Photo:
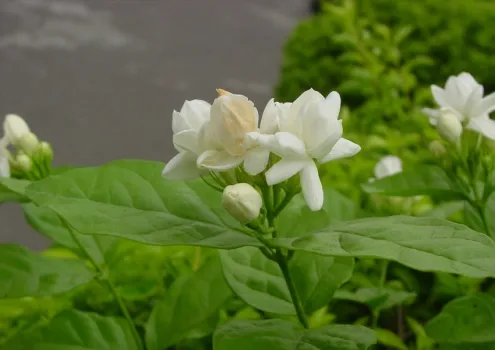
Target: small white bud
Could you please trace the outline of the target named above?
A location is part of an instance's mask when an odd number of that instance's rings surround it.
[[[450,142],[455,143],[458,141],[462,133],[463,129],[461,122],[455,113],[450,110],[446,108],[442,108],[440,112],[440,116],[438,118],[436,126],[439,133],[444,139]]]
[[[25,154],[19,154],[16,158],[16,163],[17,167],[23,171],[28,172],[32,169],[33,163],[30,157]]]
[[[31,155],[38,151],[38,150],[40,146],[40,142],[35,134],[31,132],[29,132],[20,138],[17,146],[28,155]]]
[[[51,145],[47,142],[44,141],[40,143],[39,147],[42,154],[51,161],[53,158],[53,149]]]
[[[246,183],[241,183],[233,185],[225,187],[222,197],[222,205],[235,219],[242,223],[248,223],[259,216],[262,205],[262,199],[260,194],[250,185]]]
[[[30,129],[24,119],[17,115],[13,114],[9,114],[5,117],[3,126],[4,128],[4,132],[6,137],[10,142],[16,146],[19,142],[21,138],[30,132]]]

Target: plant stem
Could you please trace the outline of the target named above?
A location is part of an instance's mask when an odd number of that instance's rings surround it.
[[[385,284],[388,270],[389,261],[387,260],[381,260],[380,263],[380,277],[378,289],[380,294],[382,292]],[[378,320],[381,312],[379,305],[378,307],[372,311],[372,328],[377,328],[378,324]]]
[[[305,328],[309,328],[309,323],[302,303],[297,292],[295,284],[290,273],[287,258],[282,254],[280,250],[277,250],[276,257],[275,256],[276,261],[281,269],[285,280],[288,287],[291,298],[297,314],[298,318],[301,323]]]
[[[137,345],[141,348],[142,346],[141,338],[125,304],[116,289],[112,282],[109,280],[108,275],[104,269],[97,263],[81,242],[73,228],[61,217],[59,216],[61,220],[69,231],[73,239],[80,249],[85,255],[89,261],[97,271],[100,275],[100,279],[104,281],[118,304],[121,312],[126,319],[129,324]],[[101,248],[97,245],[100,250]]]
[[[276,218],[289,203],[296,194],[297,193],[286,193],[285,196],[281,202],[275,209],[273,215],[274,218]]]

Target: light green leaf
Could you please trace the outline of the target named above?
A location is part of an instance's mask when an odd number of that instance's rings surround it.
[[[8,244],[0,246],[0,298],[17,298],[27,296],[33,297],[40,296],[47,296],[67,292],[94,279],[95,273],[88,269],[82,261],[73,259],[55,259],[37,255],[22,247]]]
[[[383,329],[376,329],[377,339],[378,343],[387,346],[387,349],[391,349],[408,350],[408,347],[407,347],[399,336],[389,330]]]
[[[325,188],[325,199],[323,207],[320,211],[311,211],[304,200],[302,195],[295,196],[290,203],[281,213],[277,219],[276,225],[279,235],[283,237],[296,237],[326,227],[331,224],[356,218],[357,214],[357,209],[353,201],[347,198],[338,192],[330,188]]]
[[[464,342],[475,343],[484,343],[495,342],[495,298],[486,294],[479,293],[477,294],[458,298],[448,303],[441,312],[428,323],[425,328],[428,335],[435,340],[442,343],[460,343]]]
[[[36,231],[49,238],[55,242],[76,252],[81,256],[86,258],[71,233],[57,213],[49,207],[44,206],[40,207],[32,203],[23,204],[24,214],[27,221]],[[117,238],[104,236],[97,236],[83,235],[77,232],[73,232],[90,255],[97,263],[101,263],[105,261],[105,254],[113,249],[117,244]]]
[[[272,245],[292,250],[300,250],[323,255],[336,256],[370,257],[391,260],[421,271],[433,271],[454,273],[471,277],[495,277],[495,242],[485,235],[474,231],[465,226],[434,217],[423,217],[391,216],[393,217],[369,218],[336,224],[318,232],[294,238],[279,238],[271,241]]]
[[[220,252],[225,278],[235,293],[248,304],[265,312],[286,315],[295,315],[295,311],[289,291],[282,273],[277,263],[266,258],[257,248],[249,247],[238,248],[238,249]],[[351,277],[354,263],[352,258],[337,258],[321,256],[297,251],[289,262],[289,269],[296,284],[296,288],[307,313],[311,313],[327,304],[336,290]]]
[[[124,319],[111,317],[105,317],[94,314],[71,310],[62,312],[53,319],[48,326],[38,329],[33,332],[27,334],[23,334],[9,343],[5,348],[7,350],[142,350],[141,346],[133,338],[131,329],[129,325]]]
[[[427,336],[426,332],[423,327],[419,322],[412,318],[408,317],[406,317],[407,322],[410,328],[416,337],[416,346],[417,350],[433,350],[435,342],[430,338]]]
[[[237,321],[231,322],[219,328],[214,334],[213,345],[213,350],[292,350],[296,349],[327,350],[364,350],[376,343],[376,337],[375,332],[365,327],[349,325],[331,325],[319,328],[307,330],[296,324],[291,322],[274,319],[273,320],[253,321]]]
[[[211,321],[217,318],[221,306],[230,298],[232,294],[222,275],[220,262],[217,255],[213,257],[195,273],[178,278],[172,285],[164,297],[154,308],[146,326],[146,344],[148,350],[161,350],[176,344],[185,339],[194,337],[199,334],[203,336],[214,331],[215,325]]]
[[[420,216],[430,216],[442,218],[447,218],[454,214],[459,212],[463,210],[464,208],[464,202],[462,201],[453,201],[449,202],[446,202],[436,205],[433,209],[429,210]]]
[[[443,169],[435,166],[419,166],[412,170],[405,171],[382,179],[379,179],[362,185],[362,188],[369,193],[377,193],[394,196],[407,196],[424,195],[441,196],[444,198],[463,199],[464,195],[451,181]]]
[[[31,182],[30,181],[11,178],[0,178],[0,203],[9,202],[24,202],[28,200],[25,196],[26,189]]]
[[[340,290],[335,293],[334,298],[335,299],[352,301],[367,305],[372,309],[387,309],[398,305],[409,304],[414,301],[416,294],[410,292],[391,289],[392,288],[361,288],[353,292],[345,290]]]
[[[37,182],[28,187],[27,194],[38,205],[50,207],[60,215],[77,231],[84,234],[110,235],[133,240],[144,243],[160,245],[193,245],[220,248],[234,248],[248,245],[259,246],[260,244],[256,239],[246,234],[241,225],[228,215],[221,205],[221,195],[206,185],[201,180],[188,182],[166,180],[161,175],[163,164],[158,162],[138,161],[122,161],[101,167],[76,169]]]

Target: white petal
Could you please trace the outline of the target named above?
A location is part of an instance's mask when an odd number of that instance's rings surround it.
[[[342,136],[343,132],[342,121],[338,120],[332,113],[338,115],[338,111],[334,110],[339,106],[331,106],[325,103],[318,103],[309,108],[303,119],[303,131],[302,133],[304,142],[308,153],[314,158],[319,159],[328,154],[336,143]]]
[[[208,102],[201,100],[194,100],[190,101],[185,101],[182,107],[180,112],[174,111],[173,113],[172,128],[174,133],[177,133],[186,130],[192,129],[198,131],[201,127],[209,118],[210,110],[211,106]]]
[[[435,125],[437,124],[437,120],[440,115],[440,110],[438,109],[426,108],[422,108],[421,111],[430,118],[429,119],[430,124]]]
[[[269,150],[260,147],[251,150],[247,152],[244,158],[244,168],[247,173],[251,175],[256,175],[260,173],[265,170],[268,164],[270,152]]]
[[[475,131],[488,138],[492,140],[495,140],[495,121],[490,119],[487,115],[480,117],[471,119],[468,125],[467,124],[467,128]]]
[[[442,107],[451,107],[448,96],[445,90],[435,85],[431,85],[431,91],[434,98],[437,104]]]
[[[10,177],[10,167],[8,157],[0,155],[0,177]]]
[[[482,101],[483,91],[483,87],[480,85],[473,89],[467,98],[463,109],[464,114],[468,115],[469,116],[476,116],[476,115],[472,113],[475,112]]]
[[[313,211],[317,211],[321,209],[323,205],[324,199],[324,194],[322,185],[319,176],[317,167],[315,163],[311,161],[311,163],[304,167],[300,173],[301,187],[304,198],[309,208]]]
[[[402,163],[401,159],[395,156],[385,156],[379,160],[374,169],[375,177],[379,179],[396,174],[402,172]]]
[[[173,135],[173,141],[174,145],[178,150],[183,151],[188,151],[197,154],[199,153],[198,140],[198,133],[191,129],[189,130],[185,130]]]
[[[306,150],[303,141],[296,136],[290,133],[286,132],[279,132],[274,135],[275,142],[267,145],[270,150],[281,157],[306,157]],[[266,138],[267,140],[271,140],[270,138]],[[260,141],[262,140],[260,137]]]
[[[243,159],[242,157],[232,156],[225,151],[210,150],[203,153],[198,157],[197,162],[197,167],[213,170],[220,171],[224,171],[235,168],[242,163]]]
[[[261,133],[272,134],[279,131],[278,108],[274,101],[273,97],[267,104],[263,112],[260,125],[260,129]]]
[[[340,111],[341,105],[341,98],[338,92],[334,91],[332,91],[327,97],[324,102],[327,113],[331,116],[337,119]]]
[[[481,85],[474,79],[474,78],[470,73],[462,72],[457,77],[458,80],[461,81],[464,86],[470,91]]]
[[[290,178],[300,172],[310,162],[314,162],[311,160],[294,160],[282,159],[268,170],[265,174],[267,184],[270,186],[280,183]]]
[[[351,157],[358,153],[362,149],[359,145],[351,141],[344,138],[340,138],[330,152],[318,162],[322,164],[334,160],[344,158]]]
[[[312,89],[308,89],[308,90],[302,93],[291,105],[288,114],[287,119],[281,125],[281,131],[290,131],[297,126],[297,120],[300,116],[301,112],[311,103],[324,101],[325,99],[322,94]]]
[[[494,111],[495,109],[495,92],[494,92],[482,98],[478,105],[472,110],[472,112],[471,117],[476,118],[476,117],[488,114]]]
[[[197,168],[196,163],[197,156],[189,152],[182,152],[178,154],[167,163],[162,173],[162,176],[170,180],[184,180],[195,179],[201,175],[201,171]]]

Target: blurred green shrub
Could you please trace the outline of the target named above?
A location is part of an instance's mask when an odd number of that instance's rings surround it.
[[[446,2],[441,0],[423,0],[414,2],[387,0],[341,0],[326,2],[322,13],[304,21],[296,28],[286,44],[280,80],[276,88],[276,98],[281,101],[291,101],[307,89],[312,88],[324,94],[336,89],[341,95],[345,107],[341,114],[344,124],[345,136],[363,147],[359,156],[326,165],[328,183],[364,205],[367,199],[359,190],[359,185],[373,176],[374,165],[384,155],[393,154],[402,158],[406,169],[418,163],[432,162],[433,156],[428,150],[428,144],[438,136],[419,108],[431,104],[429,85],[434,84],[443,85],[447,77],[468,70],[490,90],[495,90],[495,62],[492,58],[495,51],[495,27],[491,30],[491,23],[495,23],[495,2],[479,0],[475,1],[455,0]]]

